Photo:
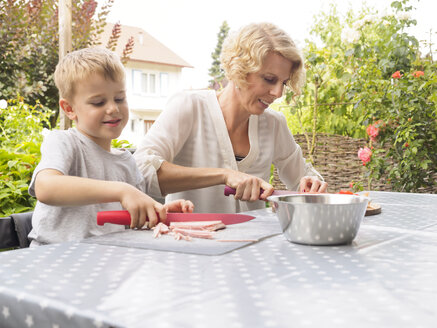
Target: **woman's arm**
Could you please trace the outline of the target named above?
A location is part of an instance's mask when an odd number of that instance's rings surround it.
[[[273,163],[278,169],[280,178],[285,182],[288,188],[302,192],[327,192],[327,184],[316,170],[310,164],[306,162],[301,149],[292,136],[286,122],[285,116],[283,114],[276,113],[278,128],[276,129],[274,158]]]
[[[168,162],[164,161],[157,172],[160,188],[163,195],[188,190],[208,187],[221,184],[229,186],[236,189],[235,198],[240,200],[249,201],[254,201],[260,198],[260,188],[264,189],[261,199],[266,199],[273,191],[273,187],[265,181],[257,177],[233,170],[224,168],[194,168],[181,166]]]
[[[188,190],[208,187],[216,185],[225,184],[225,173],[226,169],[218,168],[194,168],[177,165],[166,161],[164,161],[161,165],[157,172],[160,188],[163,195]]]

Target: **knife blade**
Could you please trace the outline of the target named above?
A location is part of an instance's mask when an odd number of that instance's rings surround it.
[[[300,192],[285,190],[275,190],[272,194],[272,196],[277,196],[295,194],[299,194]],[[236,189],[228,186],[225,186],[224,190],[224,194],[225,196],[234,195],[236,194]],[[264,190],[262,188],[260,191],[260,195],[262,194]]]
[[[171,222],[178,222],[201,221],[213,221],[220,220],[226,225],[236,224],[246,222],[251,220],[256,217],[244,214],[211,213],[172,213],[167,213],[167,217],[165,221],[161,221],[166,224],[168,224]],[[131,219],[129,212],[125,210],[121,210],[117,211],[101,211],[97,213],[97,225],[103,225],[106,223],[118,224],[123,225],[130,225]]]

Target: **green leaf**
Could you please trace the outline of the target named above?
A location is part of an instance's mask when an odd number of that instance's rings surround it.
[[[353,55],[355,51],[354,50],[352,47],[351,49],[349,49],[345,52],[345,56],[348,57]]]

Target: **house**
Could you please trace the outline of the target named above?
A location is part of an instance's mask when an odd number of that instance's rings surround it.
[[[163,109],[169,96],[182,90],[182,68],[194,68],[192,66],[172,51],[141,28],[123,25],[121,25],[121,32],[115,51],[121,56],[125,45],[130,37],[134,37],[134,43],[133,52],[129,55],[129,59],[125,65],[126,73],[127,95],[130,111],[130,117],[129,122],[123,132],[119,139],[125,139],[137,146],[144,135],[148,130]],[[100,37],[102,45],[105,46],[110,38],[114,24],[108,23]]]

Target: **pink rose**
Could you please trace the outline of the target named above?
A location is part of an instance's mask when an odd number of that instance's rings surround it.
[[[379,128],[373,125],[369,125],[366,130],[367,134],[369,135],[371,140],[374,141],[375,141],[377,136],[378,136],[379,132]]]
[[[371,160],[372,152],[368,147],[363,147],[365,148],[360,148],[358,152],[358,156],[361,161],[365,164],[369,162]]]

